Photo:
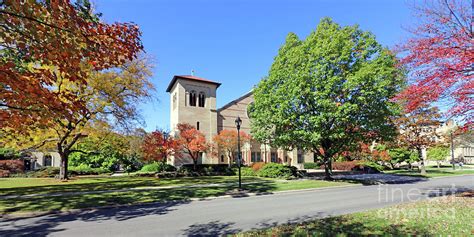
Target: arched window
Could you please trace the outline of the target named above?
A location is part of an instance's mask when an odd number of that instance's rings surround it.
[[[189,102],[190,106],[196,106],[196,93],[195,91],[191,91],[189,95]]]
[[[205,107],[205,96],[204,92],[200,92],[198,97],[199,101],[199,107]]]

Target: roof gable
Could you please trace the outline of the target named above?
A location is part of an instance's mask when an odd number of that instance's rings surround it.
[[[188,80],[193,81],[202,82],[216,85],[217,87],[215,88],[217,88],[222,84],[217,82],[212,81],[202,78],[190,75],[175,75],[169,84],[167,88],[166,92],[170,92],[177,80],[180,79]]]

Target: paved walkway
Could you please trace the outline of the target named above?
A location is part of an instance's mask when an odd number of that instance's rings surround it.
[[[0,220],[0,236],[78,236],[82,237],[89,236],[218,236],[258,228],[263,228],[289,222],[300,222],[314,218],[322,218],[331,215],[339,215],[383,207],[399,203],[425,199],[474,189],[474,175],[432,179],[405,184],[370,185],[307,191],[292,192],[235,198],[223,198],[201,201],[191,201],[175,202],[73,212],[47,215],[30,218],[21,218],[13,220]]]

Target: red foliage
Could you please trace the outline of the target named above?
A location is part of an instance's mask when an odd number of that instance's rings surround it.
[[[20,126],[36,124],[47,124],[51,118],[69,118],[73,111],[79,111],[87,115],[86,103],[67,91],[59,89],[64,79],[85,84],[91,68],[98,71],[123,65],[126,61],[134,59],[143,47],[140,40],[141,33],[136,25],[127,23],[120,23],[108,24],[92,20],[86,17],[68,1],[34,1],[4,0],[0,12],[0,24],[3,28],[0,32],[0,44],[2,60],[0,67],[1,74],[0,79],[0,107],[8,109],[0,109],[0,127],[11,127],[21,131]],[[27,63],[32,63],[33,68],[28,68]],[[40,68],[45,65],[50,68]]]
[[[24,166],[24,162],[20,160],[0,160],[0,177],[7,177],[12,173],[19,173],[23,172],[25,168]]]
[[[151,133],[150,133],[145,136],[144,141],[142,145],[143,157],[145,161],[161,161],[166,162],[169,157],[179,148],[179,144],[177,140],[176,140],[167,133],[162,131],[157,130]]]
[[[177,126],[179,132],[178,141],[180,147],[179,152],[186,154],[194,161],[194,164],[196,164],[199,157],[199,153],[207,151],[210,147],[204,135],[198,130],[189,124],[180,123]]]
[[[458,117],[465,121],[467,126],[472,126],[474,114],[474,34],[472,26],[472,10],[469,1],[448,0],[440,1],[429,1],[421,7],[415,7],[416,12],[420,19],[416,28],[412,31],[413,37],[404,44],[398,47],[402,54],[401,65],[409,71],[410,86],[403,91],[396,99],[408,102],[406,108],[409,112],[433,102],[443,102],[449,110],[448,115]]]
[[[236,159],[236,157],[233,157],[235,152],[237,151],[238,146],[237,142],[238,136],[237,131],[233,130],[229,130],[225,129],[227,130],[222,130],[218,135],[214,136],[213,140],[215,144],[221,153],[226,153],[229,159],[229,162]],[[243,145],[251,140],[251,136],[246,133],[242,131],[240,131],[240,135],[241,143],[240,145],[242,150]]]
[[[257,171],[261,169],[266,163],[264,162],[255,162],[257,163],[253,163],[251,166],[251,168],[255,171]]]

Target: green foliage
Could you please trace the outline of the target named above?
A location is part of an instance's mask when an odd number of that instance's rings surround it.
[[[140,171],[141,172],[171,172],[176,171],[176,168],[174,166],[161,162],[154,162],[143,166]]]
[[[398,164],[404,162],[411,163],[418,160],[419,159],[417,153],[411,150],[404,148],[394,148],[388,150],[389,155],[391,159],[390,158],[390,163],[394,169],[395,164]]]
[[[1,147],[0,150],[0,160],[12,159],[16,159],[20,157],[20,153],[14,149],[13,148]]]
[[[110,173],[110,170],[103,168],[92,168],[84,164],[82,164],[80,165],[75,167],[73,166],[69,167],[68,170],[69,174],[74,175],[96,175]]]
[[[37,170],[29,172],[25,175],[28,177],[39,178],[53,178],[59,175],[59,167],[44,167]]]
[[[255,171],[250,167],[241,167],[241,175],[244,176],[257,176],[257,172]],[[238,168],[234,168],[234,171],[237,175],[238,173]]]
[[[101,168],[110,171],[114,171],[118,169],[120,164],[124,167],[126,171],[131,172],[138,170],[142,167],[140,160],[141,158],[138,154],[130,152],[130,145],[127,137],[116,133],[107,133],[101,137],[101,135],[91,136],[86,138],[74,147],[74,148],[85,152],[81,152],[72,153],[69,157],[69,165],[76,167],[84,165],[93,168]]]
[[[395,57],[390,51],[379,44],[372,33],[363,31],[357,26],[341,26],[326,17],[321,21],[316,30],[304,40],[300,40],[295,34],[291,33],[287,36],[285,44],[281,47],[271,67],[268,77],[262,80],[254,90],[255,103],[252,108],[252,134],[258,141],[271,140],[274,147],[299,148],[313,151],[328,160],[341,151],[350,150],[360,142],[371,142],[375,139],[388,139],[393,136],[395,130],[390,118],[395,112],[396,105],[390,100],[400,89],[404,81],[396,67],[397,61]]]
[[[320,168],[320,164],[316,163],[304,163],[304,169],[318,169]]]
[[[376,171],[383,171],[385,168],[386,167],[377,162],[371,161],[365,161],[360,163],[361,166],[366,168],[370,168]]]
[[[293,170],[289,167],[285,165],[276,163],[269,163],[265,165],[257,172],[257,175],[261,177],[276,178],[290,178],[294,176]]]
[[[449,155],[450,154],[450,150],[449,147],[443,146],[434,146],[436,147],[429,148],[427,151],[427,158],[430,160],[438,161],[442,161],[446,159]]]
[[[182,166],[181,166],[178,171],[180,175],[189,176],[211,176],[215,175],[219,176],[224,175],[234,175],[236,174],[235,170],[228,166],[228,164],[200,164],[196,165],[196,169],[194,168],[194,164],[186,164]]]

